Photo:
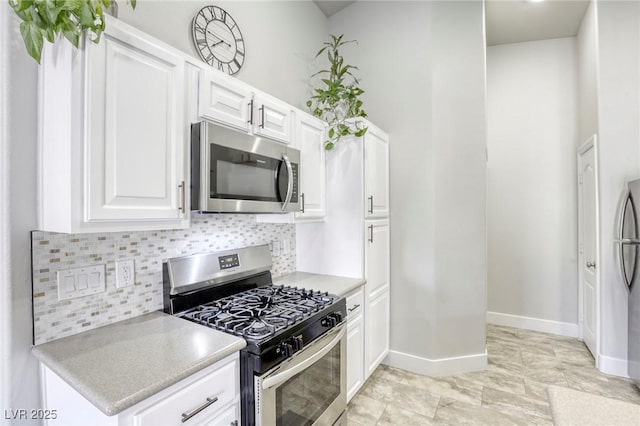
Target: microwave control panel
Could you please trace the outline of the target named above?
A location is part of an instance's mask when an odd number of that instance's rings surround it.
[[[240,266],[238,255],[239,254],[232,254],[230,255],[220,256],[219,259],[219,266],[221,270],[224,270]]]

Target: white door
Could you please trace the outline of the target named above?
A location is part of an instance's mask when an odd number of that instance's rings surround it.
[[[98,45],[87,43],[88,70],[87,97],[87,159],[88,200],[84,218],[89,221],[182,219],[186,213],[186,170],[184,162],[187,148],[184,121],[184,79],[185,63],[183,58],[171,51],[142,38],[138,38],[115,27],[110,27]]]
[[[579,249],[580,302],[580,324],[582,337],[587,346],[596,359],[598,352],[599,307],[598,240],[597,227],[598,215],[597,180],[595,135],[579,148],[578,155],[579,181],[579,220],[580,224]]]
[[[296,215],[299,219],[315,218],[315,219],[324,217],[325,213],[325,151],[324,147],[325,133],[325,127],[323,122],[308,115],[303,113],[297,114],[297,136],[295,142],[296,148],[300,150],[301,158],[300,188],[302,203],[301,207],[302,211]]]
[[[248,131],[250,127],[255,121],[255,112],[253,106],[251,88],[247,85],[240,81],[215,70],[207,70],[202,71],[199,87],[199,115],[205,119],[219,122],[244,131]]]
[[[365,218],[381,217],[385,217],[389,215],[389,206],[388,202],[389,186],[389,152],[388,137],[382,132],[370,125],[368,130],[364,137],[365,198]]]
[[[292,113],[290,107],[285,103],[260,93],[255,95],[254,102],[256,110],[253,112],[257,115],[254,121],[254,133],[260,135],[279,141],[286,143],[291,143],[292,124],[291,121]]]

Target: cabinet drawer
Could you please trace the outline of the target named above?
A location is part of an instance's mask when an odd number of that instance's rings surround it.
[[[346,298],[347,314],[349,320],[362,312],[364,304],[364,286],[360,286],[360,287],[354,290],[347,295],[346,294]]]
[[[183,414],[188,415],[193,413],[202,408],[198,413],[193,415],[191,423],[198,424],[203,418],[210,417],[233,401],[239,393],[238,380],[239,375],[238,360],[234,359],[209,375],[196,381],[179,390],[170,396],[150,406],[134,415],[133,424],[137,426],[178,425],[183,425]]]

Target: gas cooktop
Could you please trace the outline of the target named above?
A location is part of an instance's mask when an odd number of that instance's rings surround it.
[[[336,302],[340,297],[325,293],[292,287],[272,285],[248,290],[217,300],[201,304],[178,314],[179,316],[204,325],[237,335],[249,340],[258,341],[268,338],[302,321]]]

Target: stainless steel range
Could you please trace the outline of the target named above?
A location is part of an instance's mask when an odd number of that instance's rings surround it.
[[[307,289],[273,285],[270,271],[272,263],[268,246],[264,245],[228,251],[170,259],[163,264],[164,304],[166,312],[200,324],[243,337],[247,342],[246,348],[241,351],[241,388],[242,424],[266,426],[329,425],[340,424],[346,405],[346,339],[345,330],[346,306],[344,298]]]

